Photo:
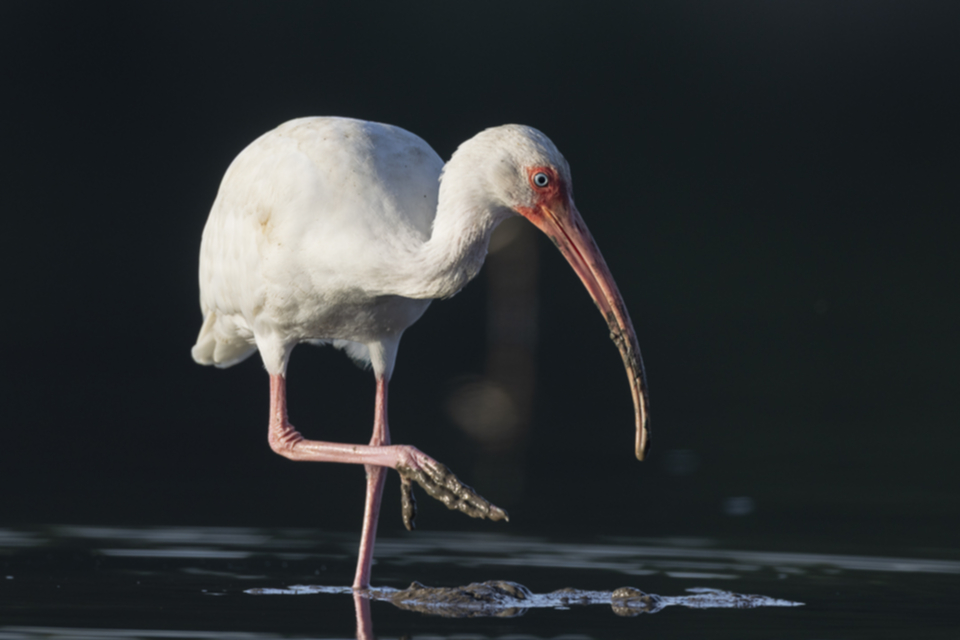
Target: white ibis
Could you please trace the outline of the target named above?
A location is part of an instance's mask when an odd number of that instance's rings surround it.
[[[387,417],[387,391],[402,333],[422,315],[432,299],[452,296],[476,276],[485,259],[491,233],[502,220],[519,213],[548,235],[572,266],[603,315],[625,363],[635,407],[637,457],[642,460],[648,445],[646,392],[641,358],[631,321],[609,269],[573,203],[569,165],[545,134],[526,126],[508,125],[487,129],[461,145],[446,165],[424,140],[399,127],[344,118],[316,117],[292,120],[261,136],[240,153],[226,172],[203,233],[199,274],[203,323],[191,355],[198,363],[229,368],[258,350],[270,377],[269,443],[275,452],[293,460],[364,464],[367,476],[366,506],[354,590],[368,589],[378,516],[386,468],[396,469],[401,477],[404,522],[412,527],[412,480],[449,507],[476,517],[504,520],[507,515],[458,480],[446,467],[410,445],[391,445]],[[300,342],[334,345],[365,366],[371,364],[376,381],[375,421],[369,446],[307,440],[288,422],[285,375],[290,352]]]

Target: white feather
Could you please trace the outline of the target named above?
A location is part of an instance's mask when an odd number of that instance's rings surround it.
[[[402,332],[421,316],[433,298],[452,296],[476,275],[483,264],[491,234],[498,223],[515,212],[511,208],[532,198],[518,168],[542,162],[559,167],[569,181],[569,171],[561,155],[545,135],[528,127],[509,125],[484,131],[462,145],[446,166],[425,141],[399,127],[344,118],[304,118],[290,121],[258,138],[238,155],[225,174],[204,231],[200,255],[201,308],[205,318],[192,353],[196,362],[224,367],[238,363],[258,349],[270,374],[284,374],[291,349],[299,342],[328,343],[345,350],[356,361],[372,364],[376,374],[390,376]]]

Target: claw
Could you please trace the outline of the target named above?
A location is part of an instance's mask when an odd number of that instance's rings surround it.
[[[413,531],[416,527],[415,523],[416,511],[417,511],[416,500],[413,493],[411,480],[407,477],[401,475],[401,490],[402,516],[405,528],[409,531]]]
[[[475,490],[461,482],[446,466],[440,463],[436,463],[417,468],[401,465],[396,468],[402,479],[402,490],[404,522],[408,524],[408,496],[412,505],[412,488],[411,481],[415,481],[432,497],[440,501],[452,510],[458,510],[472,517],[479,518],[488,518],[494,521],[504,520],[509,521],[508,514],[479,495]],[[409,522],[412,526],[412,510]]]

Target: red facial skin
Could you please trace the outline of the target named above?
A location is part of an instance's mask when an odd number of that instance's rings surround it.
[[[597,246],[570,197],[568,188],[557,171],[551,166],[534,166],[527,169],[529,183],[536,196],[533,206],[519,206],[514,209],[544,232],[555,244],[580,278],[607,322],[611,332],[611,337],[617,345],[626,367],[635,407],[636,425],[635,453],[638,459],[643,459],[649,446],[648,411],[645,377],[640,352],[631,320],[615,282]],[[548,177],[547,185],[538,186],[533,179],[540,172]]]

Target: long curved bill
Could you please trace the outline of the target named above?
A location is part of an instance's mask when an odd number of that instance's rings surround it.
[[[612,275],[594,240],[573,203],[569,202],[548,207],[543,205],[539,207],[541,215],[528,218],[541,230],[547,234],[570,264],[583,283],[610,327],[610,336],[620,351],[627,373],[635,408],[636,426],[635,454],[638,459],[643,460],[649,446],[648,413],[648,401],[644,369],[638,344],[631,320]]]

